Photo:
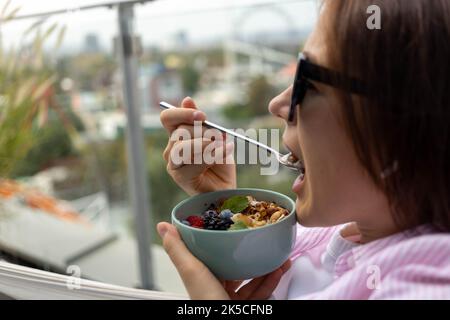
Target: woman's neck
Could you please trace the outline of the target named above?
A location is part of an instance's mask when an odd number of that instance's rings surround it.
[[[386,225],[382,228],[380,226],[376,226],[359,222],[354,222],[347,225],[341,232],[341,236],[345,238],[350,238],[354,236],[359,235],[359,243],[363,244],[389,236],[396,233],[400,231],[394,224],[390,224]]]

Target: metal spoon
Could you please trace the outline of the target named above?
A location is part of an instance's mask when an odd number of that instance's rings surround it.
[[[216,129],[248,142],[257,146],[269,152],[274,155],[279,163],[293,170],[299,171],[303,173],[304,167],[302,161],[297,159],[291,152],[287,154],[282,154],[270,147],[260,142],[226,128],[214,123],[208,121],[204,121],[203,124],[208,127]],[[176,107],[166,102],[160,102],[160,107],[164,109],[171,109]]]

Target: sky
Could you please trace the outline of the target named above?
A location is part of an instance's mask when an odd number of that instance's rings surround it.
[[[174,35],[183,30],[191,42],[199,42],[217,37],[229,37],[233,34],[247,35],[256,32],[301,30],[310,29],[315,22],[317,9],[316,1],[312,0],[157,0],[143,5],[135,5],[135,12],[136,19],[135,26],[136,31],[142,38],[144,45],[166,46],[173,42]],[[55,16],[47,20],[48,25],[54,22],[67,26],[63,47],[71,49],[81,48],[86,34],[93,33],[97,35],[101,46],[107,50],[111,50],[112,38],[117,32],[117,11],[105,8],[79,12],[75,9],[80,6],[107,2],[103,0],[12,0],[11,7],[20,6],[19,14],[23,15],[61,9],[68,11],[64,14]],[[17,36],[36,20],[30,19],[10,22],[1,28],[3,44],[6,47],[17,40]],[[6,1],[0,0],[1,7]]]

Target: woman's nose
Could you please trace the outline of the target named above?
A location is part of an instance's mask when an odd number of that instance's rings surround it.
[[[291,97],[292,89],[292,85],[289,87],[277,96],[275,97],[270,101],[268,109],[270,113],[271,113],[275,116],[281,118],[286,121],[288,121],[288,117],[289,113]]]

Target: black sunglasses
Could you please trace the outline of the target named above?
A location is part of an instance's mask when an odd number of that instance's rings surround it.
[[[297,105],[301,105],[308,89],[311,85],[308,80],[316,81],[346,91],[356,94],[365,94],[366,91],[363,83],[356,79],[348,77],[337,72],[309,62],[303,53],[300,53],[296,72],[293,87],[291,103],[288,120],[292,123],[295,113],[295,108]]]

